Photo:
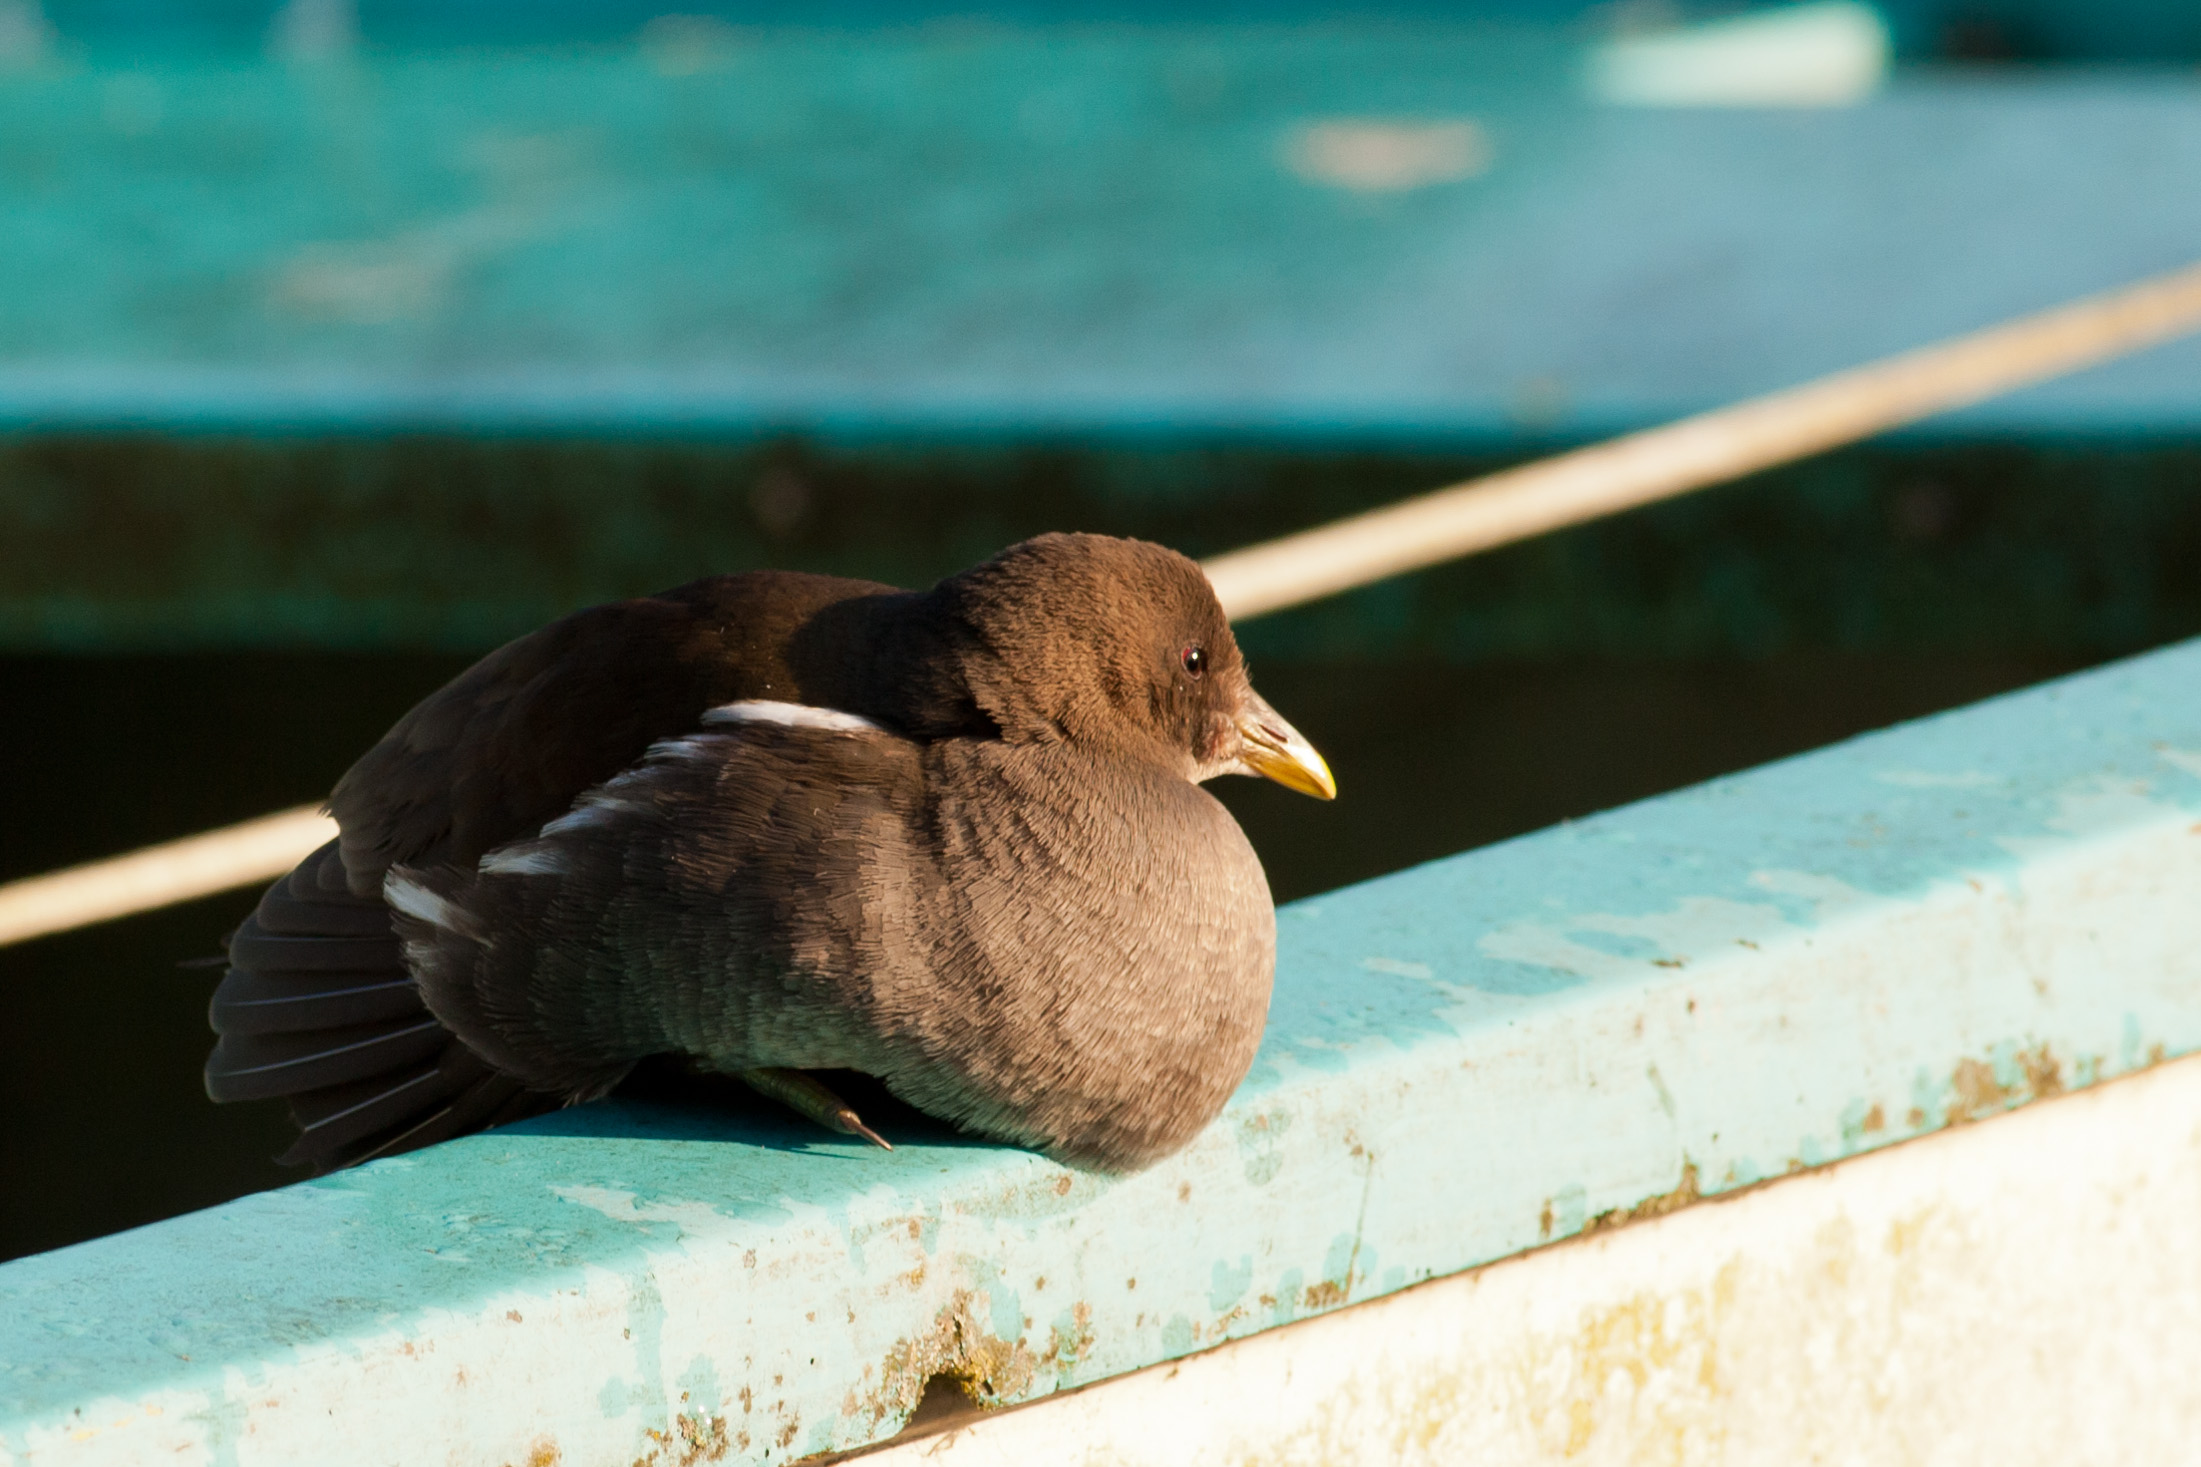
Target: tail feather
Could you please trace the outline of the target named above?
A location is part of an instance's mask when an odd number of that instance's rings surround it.
[[[227,976],[210,1005],[210,1023],[220,1035],[292,1033],[348,1027],[415,1016],[426,1013],[416,986],[409,978],[394,978],[378,972],[338,975],[356,980],[345,986],[311,987],[299,985],[288,975],[235,970]]]
[[[475,1083],[451,1102],[362,1153],[355,1160],[364,1160],[420,1147],[537,1114],[556,1105],[553,1099],[527,1090],[509,1076],[495,1074]]]
[[[393,935],[385,905],[376,897],[359,897],[341,885],[331,888],[321,883],[319,872],[332,866],[340,874],[341,862],[323,858],[318,851],[267,890],[254,915],[261,928],[272,934],[390,939]]]
[[[287,1164],[308,1164],[324,1167],[342,1162],[352,1151],[375,1146],[397,1130],[408,1129],[447,1106],[453,1098],[494,1073],[462,1045],[451,1042],[432,1061],[411,1070],[379,1074],[351,1084],[304,1092],[291,1098],[291,1113],[300,1130],[298,1141],[279,1159]]]
[[[296,973],[343,972],[368,972],[401,966],[399,939],[387,930],[382,937],[353,937],[299,934],[278,935],[267,932],[255,918],[247,918],[229,940],[230,965],[248,971]]]
[[[388,908],[378,896],[357,896],[347,888],[336,842],[330,842],[275,883],[229,942],[228,970],[210,1005],[210,1021],[219,1039],[205,1069],[208,1094],[217,1101],[288,1099],[301,1136],[279,1160],[326,1171],[553,1109],[558,1099],[530,1091],[477,1057],[430,1015],[404,962]]]
[[[411,1022],[291,1033],[257,1034],[223,1033],[205,1069],[209,1096],[219,1102],[285,1097],[303,1091],[341,1085],[415,1065],[438,1054],[452,1037],[431,1017],[423,1016]]]

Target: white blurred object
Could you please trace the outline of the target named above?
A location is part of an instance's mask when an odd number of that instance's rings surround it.
[[[1492,152],[1486,133],[1468,120],[1415,121],[1374,119],[1338,119],[1300,126],[1287,139],[1286,162],[1294,173],[1306,180],[1364,192],[1392,192],[1467,179],[1487,170]]]
[[[348,55],[358,47],[359,29],[355,0],[287,0],[271,21],[266,44],[271,55],[284,60],[315,61]]]
[[[37,0],[0,0],[0,67],[18,67],[32,65],[44,59],[54,40],[53,29]]]
[[[745,33],[730,23],[713,15],[665,14],[654,17],[643,25],[638,40],[643,55],[659,73],[671,76],[695,75],[722,69],[742,49]]]
[[[1611,40],[1594,49],[1589,58],[1587,85],[1595,100],[1616,105],[1667,107],[1822,107],[1848,105],[1862,100],[1882,85],[1893,49],[1886,22],[1873,7],[1853,0],[1826,0],[1782,9],[1757,12],[1715,22]]]

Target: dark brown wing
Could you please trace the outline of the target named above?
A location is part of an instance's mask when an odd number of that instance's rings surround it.
[[[417,706],[343,776],[329,802],[342,834],[276,883],[229,942],[230,966],[210,1005],[218,1042],[206,1066],[207,1091],[215,1101],[283,1098],[302,1133],[283,1161],[328,1170],[536,1114],[564,1099],[531,1091],[476,1056],[429,1015],[402,958],[380,886],[390,864],[471,866],[489,849],[535,832],[589,790],[641,759],[651,743],[695,729],[706,708],[746,698],[842,702],[864,618],[819,618],[827,607],[866,603],[891,587],[780,571],[701,580],[660,595],[581,611],[493,652]]]
[[[790,643],[824,608],[892,592],[874,583],[789,572],[758,572],[700,580],[660,595],[583,610],[493,652],[413,709],[342,777],[331,796],[351,890],[377,893],[389,865],[471,864],[497,845],[532,834],[590,788],[637,761],[653,741],[693,729],[706,708],[747,697],[828,703],[837,689],[819,689],[817,663],[837,660],[811,651],[800,674]]]

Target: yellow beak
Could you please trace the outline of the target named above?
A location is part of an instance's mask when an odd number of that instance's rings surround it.
[[[1236,725],[1244,742],[1239,764],[1246,772],[1268,778],[1292,790],[1326,800],[1336,798],[1336,782],[1323,758],[1302,735],[1256,694],[1249,692],[1248,702]]]

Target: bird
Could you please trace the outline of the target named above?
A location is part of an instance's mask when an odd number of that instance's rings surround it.
[[[732,1076],[832,1129],[888,1146],[819,1072],[858,1071],[909,1105],[970,1134],[1106,1173],[1137,1170],[1181,1148],[1215,1116],[1250,1067],[1266,1019],[1275,963],[1275,908],[1258,855],[1204,781],[1247,773],[1329,800],[1337,786],[1319,752],[1255,692],[1224,612],[1199,565],[1162,545],[1059,532],[1024,541],[923,591],[787,570],[742,571],[576,612],[493,651],[409,711],[341,776],[327,802],[340,834],[275,883],[228,941],[205,1079],[215,1102],[286,1099],[300,1136],[280,1160],[326,1172],[606,1095],[653,1056]]]

